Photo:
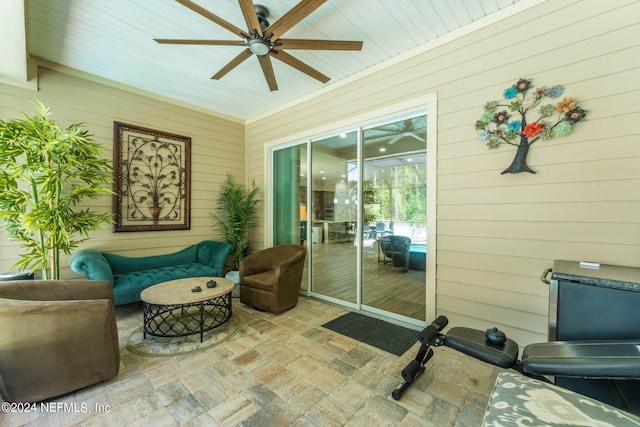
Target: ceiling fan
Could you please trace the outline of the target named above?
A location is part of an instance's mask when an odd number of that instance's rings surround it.
[[[291,39],[280,38],[283,34],[323,4],[327,0],[302,0],[275,22],[271,25],[267,20],[270,12],[263,5],[254,5],[252,0],[238,0],[242,12],[249,31],[243,30],[189,0],[175,0],[179,3],[237,35],[244,40],[209,40],[155,39],[157,43],[168,44],[234,46],[245,47],[245,49],[215,74],[211,78],[216,80],[220,79],[252,55],[256,54],[270,90],[274,91],[278,89],[277,83],[270,58],[274,58],[326,84],[330,78],[287,53],[284,49],[293,50],[297,49],[308,50],[362,50],[362,41]]]
[[[400,129],[391,125],[384,127],[377,128],[377,130],[381,130],[384,132],[368,139],[373,142],[389,138],[387,144],[391,145],[406,137],[411,137],[421,142],[425,142],[426,140],[425,134],[427,130],[421,122],[423,118],[417,117],[419,118],[404,120]]]

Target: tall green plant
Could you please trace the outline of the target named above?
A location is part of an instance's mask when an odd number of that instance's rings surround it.
[[[12,267],[34,271],[41,268],[43,279],[59,279],[59,259],[60,251],[68,254],[88,237],[88,233],[113,220],[110,213],[95,212],[80,206],[84,198],[94,199],[113,192],[106,184],[112,182],[111,167],[106,159],[101,158],[101,147],[81,124],[74,124],[66,129],[61,128],[49,119],[50,110],[37,100],[34,105],[37,114],[30,116],[23,113],[22,118],[5,121],[0,120],[0,224],[12,239],[21,242],[20,260]]]
[[[216,208],[216,213],[212,213],[211,215],[217,227],[223,235],[225,241],[233,246],[233,251],[231,255],[236,271],[239,267],[239,262],[249,247],[248,232],[253,225],[254,218],[259,200],[259,187],[256,186],[255,181],[251,181],[251,186],[247,188],[237,182],[231,174],[227,174],[226,179],[222,185],[217,201]]]

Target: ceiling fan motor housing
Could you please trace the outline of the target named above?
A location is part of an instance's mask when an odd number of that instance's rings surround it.
[[[254,9],[258,18],[259,24],[260,22],[261,30],[263,31],[270,25],[267,19],[270,15],[269,11],[266,7],[262,5],[256,4],[255,6],[254,4]]]

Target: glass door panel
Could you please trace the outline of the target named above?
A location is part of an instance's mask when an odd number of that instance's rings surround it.
[[[321,139],[311,143],[311,187],[309,195],[311,238],[310,248],[312,255],[312,293],[354,304],[357,302],[357,247],[355,243],[355,234],[357,218],[357,177],[349,172],[353,167],[353,161],[357,156],[357,131]]]
[[[363,130],[363,204],[362,299],[362,305],[415,319],[425,320],[426,286],[426,116],[421,116]]]

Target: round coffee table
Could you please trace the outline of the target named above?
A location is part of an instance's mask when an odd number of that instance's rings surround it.
[[[227,322],[232,316],[231,294],[235,283],[224,278],[216,277],[196,277],[173,280],[157,284],[143,290],[141,294],[141,298],[143,303],[144,337],[148,334],[160,337],[174,337],[190,335],[200,333],[200,343],[203,339],[203,333],[220,326]],[[216,287],[210,288],[206,286],[209,280],[216,281]],[[199,286],[201,290],[196,292],[191,291]]]

